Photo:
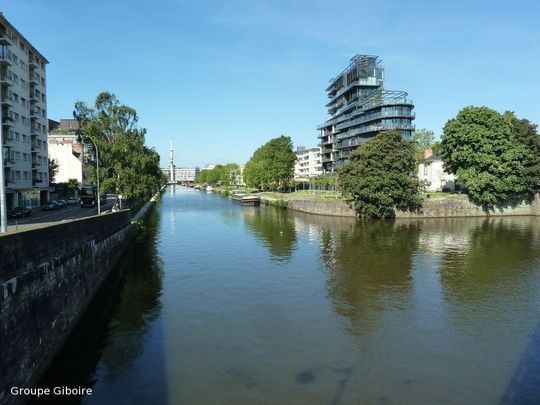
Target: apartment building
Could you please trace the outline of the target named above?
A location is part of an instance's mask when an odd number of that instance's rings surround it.
[[[356,55],[350,61],[350,65],[335,78],[331,79],[326,91],[329,101],[326,105],[330,118],[322,124],[318,126],[320,143],[322,150],[322,164],[324,172],[333,172],[347,162],[350,152],[367,140],[384,130],[395,129],[402,130],[404,138],[409,139],[414,128],[412,121],[415,117],[412,111],[414,106],[405,91],[388,90],[384,88],[385,73],[378,56],[368,55]]]
[[[84,171],[83,159],[85,155],[85,146],[79,140],[76,131],[78,124],[76,120],[66,119],[62,119],[59,121],[48,120],[48,155],[50,159],[54,159],[58,165],[58,171],[54,179],[54,183],[65,183],[72,179],[76,179],[82,185],[86,183],[86,177]],[[76,124],[72,125],[74,120]]]
[[[200,168],[198,167],[192,167],[188,168],[175,168],[174,172],[175,176],[174,181],[179,182],[193,182],[200,172]]]
[[[4,176],[6,191],[6,204],[8,209],[18,206],[38,205],[48,199],[48,174],[46,72],[47,59],[0,13],[0,87],[2,151],[4,159]]]
[[[314,177],[323,174],[321,156],[321,148],[317,147],[308,149],[300,145],[296,150],[297,160],[294,167],[294,176],[295,180],[307,180],[311,177]]]

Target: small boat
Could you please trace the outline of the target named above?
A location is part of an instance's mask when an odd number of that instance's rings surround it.
[[[211,186],[207,186],[206,189],[206,191],[210,191],[209,192],[213,191],[213,187]]]
[[[256,195],[236,194],[234,194],[231,198],[233,202],[235,202],[243,205],[244,206],[259,206],[260,204],[260,197]]]

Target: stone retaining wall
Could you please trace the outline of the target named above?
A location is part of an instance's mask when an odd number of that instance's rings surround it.
[[[416,212],[396,211],[396,218],[429,218],[462,217],[505,216],[522,216],[529,215],[540,216],[540,199],[538,193],[532,202],[518,201],[512,204],[488,210],[469,201],[467,195],[453,195],[442,197],[424,199],[421,209]],[[321,215],[335,216],[356,217],[356,213],[352,204],[339,200],[331,201],[290,200],[287,207],[292,210]]]
[[[1,236],[0,243],[0,404],[24,403],[25,398],[13,397],[10,393],[11,386],[30,387],[37,383],[68,337],[83,313],[127,245],[136,233],[136,225],[131,224],[131,212],[127,210],[58,224],[38,229]]]

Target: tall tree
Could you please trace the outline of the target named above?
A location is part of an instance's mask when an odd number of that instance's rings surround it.
[[[466,183],[470,198],[476,203],[487,206],[492,206],[517,197],[522,197],[531,191],[526,167],[523,163],[532,159],[530,150],[521,143],[513,136],[512,124],[499,113],[486,107],[479,107],[469,106],[460,111],[456,117],[448,121],[444,128],[440,146],[440,155],[448,172],[456,174],[459,183]]]
[[[272,139],[256,150],[244,170],[244,178],[248,186],[252,187],[256,187],[262,190],[271,190],[282,191],[289,186],[293,178],[293,171],[296,160],[296,154],[294,153],[291,137],[282,136]]]
[[[413,176],[415,168],[415,147],[413,142],[404,140],[401,130],[389,130],[381,133],[361,145],[350,154],[350,162],[341,167],[338,173],[338,180],[344,192],[352,195],[359,216],[369,218],[391,218],[395,216],[395,207],[402,209],[415,209],[420,203],[420,189],[418,179]]]
[[[115,190],[118,195],[122,195],[126,198],[147,198],[157,191],[164,181],[164,177],[159,166],[159,154],[154,150],[144,146],[146,130],[137,126],[138,118],[136,111],[132,108],[122,104],[113,93],[103,92],[97,96],[94,106],[90,107],[85,103],[80,101],[76,102],[73,114],[79,123],[79,135],[92,150],[94,145],[98,147],[100,171],[100,185],[101,191]],[[90,159],[90,171],[95,182],[95,161],[96,155],[95,150]]]
[[[48,163],[49,183],[51,184],[55,182],[56,175],[58,174],[59,168],[59,164],[57,160],[55,159],[48,158]]]
[[[530,155],[524,157],[523,165],[525,166],[527,173],[527,183],[532,187],[540,185],[540,136],[537,131],[537,125],[526,119],[521,119],[517,118],[514,112],[506,111],[503,115],[512,125],[512,134],[516,140],[529,149]]]

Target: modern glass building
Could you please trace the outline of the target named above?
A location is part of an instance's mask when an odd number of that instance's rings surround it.
[[[391,129],[401,129],[406,139],[410,139],[414,126],[412,122],[414,115],[412,111],[414,106],[405,91],[384,90],[384,68],[380,66],[380,60],[378,56],[366,55],[356,55],[350,61],[350,65],[335,78],[331,80],[326,90],[330,100],[326,106],[331,118],[316,128],[320,131],[319,137],[322,150],[322,163],[324,172],[333,172],[348,161],[348,157],[351,151],[361,144],[381,131]]]

